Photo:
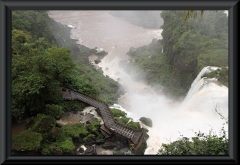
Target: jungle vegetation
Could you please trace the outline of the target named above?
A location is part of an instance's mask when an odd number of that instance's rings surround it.
[[[228,22],[227,15],[222,11],[204,11],[202,15],[200,13],[194,17],[188,17],[187,21],[185,20],[186,14],[182,11],[162,11],[161,16],[164,21],[164,23],[161,28],[163,29],[162,34],[163,39],[159,40],[155,39],[148,45],[137,48],[130,48],[128,53],[132,58],[129,63],[122,61],[122,63],[129,71],[133,64],[135,68],[140,69],[137,73],[134,73],[137,78],[143,78],[151,85],[157,87],[160,83],[164,88],[165,92],[173,96],[177,97],[186,95],[193,81],[202,68],[206,66],[228,67]],[[224,81],[228,81],[226,75],[222,75]],[[229,72],[223,72],[226,74]]]

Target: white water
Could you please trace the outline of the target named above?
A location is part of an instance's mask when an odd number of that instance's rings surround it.
[[[141,117],[148,117],[152,119],[153,123],[153,127],[148,129],[150,137],[147,142],[148,147],[145,152],[145,154],[156,154],[162,143],[168,143],[175,140],[180,137],[181,134],[189,137],[194,136],[194,132],[198,132],[199,130],[206,133],[212,128],[217,131],[220,130],[223,122],[215,111],[216,105],[219,112],[221,112],[227,119],[228,115],[228,87],[220,86],[213,82],[205,83],[206,81],[200,78],[209,69],[205,68],[199,74],[193,83],[184,102],[181,103],[166,97],[162,94],[157,94],[144,82],[135,82],[118,64],[119,61],[128,59],[129,58],[126,54],[130,47],[137,47],[149,44],[153,38],[161,39],[161,29],[157,30],[147,29],[135,26],[119,18],[114,17],[110,15],[105,11],[52,11],[48,14],[57,21],[72,26],[71,37],[79,40],[78,43],[80,43],[91,48],[102,48],[108,52],[108,55],[104,57],[99,65],[103,70],[105,75],[107,75],[122,84],[128,92],[118,100],[118,104],[122,105],[126,110],[127,114],[136,121]]]
[[[206,73],[209,73],[210,72],[209,68],[211,67],[209,66],[205,67],[204,67],[195,79],[191,85],[191,86],[190,90],[189,90],[187,95],[184,100],[185,103],[192,95],[198,91],[201,86],[203,82],[200,82],[201,77]]]

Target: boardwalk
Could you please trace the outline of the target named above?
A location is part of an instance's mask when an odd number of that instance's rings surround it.
[[[100,110],[100,113],[104,122],[105,126],[114,133],[126,138],[132,142],[136,147],[140,145],[142,143],[143,135],[143,131],[139,129],[140,130],[130,128],[119,123],[115,120],[108,106],[108,105],[101,101],[97,100],[94,98],[84,94],[76,90],[68,88],[63,88],[62,95],[62,97],[68,100],[78,100],[84,102],[97,108]]]

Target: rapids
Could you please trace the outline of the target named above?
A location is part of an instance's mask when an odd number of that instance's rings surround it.
[[[149,129],[148,133],[150,137],[147,142],[148,147],[144,154],[156,154],[162,143],[167,143],[178,139],[181,135],[189,137],[194,136],[194,133],[199,131],[208,133],[211,128],[216,131],[220,130],[224,122],[216,112],[216,109],[227,118],[228,116],[228,88],[220,85],[214,81],[200,78],[204,73],[209,71],[209,67],[204,68],[198,75],[190,88],[186,98],[183,102],[178,102],[164,96],[164,94],[156,94],[151,87],[147,85],[144,81],[134,81],[119,65],[119,61],[129,59],[126,54],[130,47],[137,47],[149,44],[153,38],[161,39],[161,35],[162,29],[147,29],[135,26],[127,22],[120,18],[114,17],[106,11],[84,11],[49,11],[49,16],[59,22],[72,28],[71,33],[71,38],[77,39],[79,43],[91,48],[100,48],[108,52],[108,56],[107,54],[97,66],[102,67],[104,74],[121,83],[128,92],[119,98],[118,103],[123,107],[122,110],[126,111],[129,117],[133,118],[133,120],[138,121],[140,117],[148,117],[152,119],[153,123],[153,127]],[[93,55],[90,59],[97,59]],[[226,131],[229,129],[225,127]]]

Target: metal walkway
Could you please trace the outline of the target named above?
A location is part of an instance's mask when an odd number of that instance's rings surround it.
[[[68,100],[78,100],[86,103],[95,107],[99,109],[103,120],[105,125],[108,129],[114,133],[126,138],[132,142],[138,149],[137,145],[138,146],[142,143],[143,135],[143,131],[139,129],[133,129],[129,127],[123,125],[117,122],[114,118],[107,104],[105,103],[78,91],[77,90],[64,87],[62,91],[62,97],[63,97]]]

